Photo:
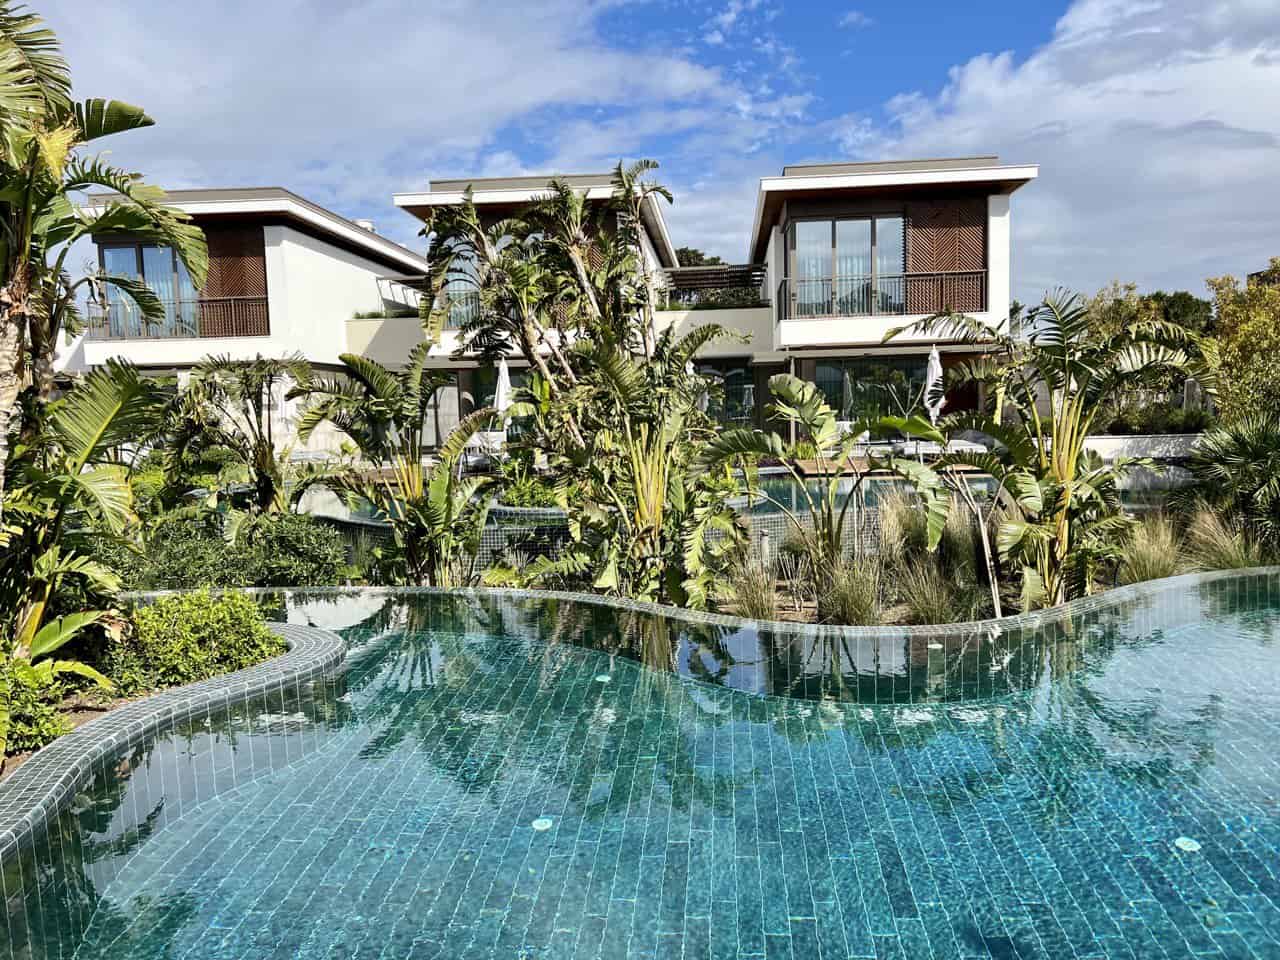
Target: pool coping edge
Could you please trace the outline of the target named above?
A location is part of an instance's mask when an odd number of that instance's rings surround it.
[[[120,750],[212,708],[224,708],[244,702],[261,693],[303,683],[338,672],[345,660],[347,645],[336,633],[312,626],[272,622],[267,625],[289,645],[285,653],[252,667],[163,691],[121,705],[62,736],[38,751],[0,784],[0,863],[4,863],[63,810],[76,794],[93,776],[96,763]]]

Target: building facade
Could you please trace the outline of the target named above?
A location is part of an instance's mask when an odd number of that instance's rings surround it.
[[[639,253],[661,292],[656,324],[682,332],[710,321],[742,332],[746,342],[716,343],[700,356],[701,369],[723,382],[722,420],[747,425],[764,423],[768,377],[787,370],[816,383],[845,419],[876,412],[905,412],[920,400],[929,350],[937,345],[947,366],[982,346],[903,336],[884,342],[888,331],[944,310],[964,312],[998,329],[1009,323],[1011,194],[1038,176],[1037,167],[1002,165],[994,156],[958,159],[789,166],[760,183],[743,265],[680,266],[658,199],[645,201]],[[334,365],[342,352],[359,353],[394,367],[423,339],[416,309],[431,265],[426,258],[376,234],[370,224],[347,220],[280,188],[178,191],[169,199],[206,231],[211,266],[205,287],[196,291],[170,251],[119,237],[101,241],[98,254],[104,270],[144,277],[167,306],[163,324],[143,324],[131,304],[117,295],[92,315],[79,362],[91,367],[114,355],[151,370],[182,370],[210,353],[240,357],[299,353],[318,366]],[[516,214],[547,190],[548,177],[436,180],[425,191],[395,195],[394,205],[421,220],[442,205],[460,204],[468,193],[485,224]],[[444,434],[468,408],[488,402],[494,383],[493,369],[459,353],[458,328],[474,305],[464,290],[452,290],[445,336],[431,351],[431,364],[456,371],[454,388],[440,391],[436,421]],[[608,204],[612,194],[610,174],[561,177],[590,203]],[[972,397],[951,396],[952,406],[972,402]]]

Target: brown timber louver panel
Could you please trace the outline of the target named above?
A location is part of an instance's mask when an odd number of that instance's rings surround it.
[[[201,292],[202,301],[201,337],[250,336],[263,336],[269,333],[266,298],[267,292],[264,233],[261,225],[223,225],[214,224],[204,226],[208,246],[210,263],[207,281]]]
[[[906,278],[907,313],[930,313],[949,308],[958,311],[978,311],[983,310],[986,262],[986,200],[983,196],[938,202],[914,202],[907,205],[906,256],[908,273],[922,275]]]

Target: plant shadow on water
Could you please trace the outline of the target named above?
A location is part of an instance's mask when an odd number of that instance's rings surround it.
[[[1158,942],[1169,957],[1211,953],[1229,933],[1265,956],[1280,916],[1280,884],[1263,865],[1280,840],[1280,811],[1275,798],[1280,581],[1268,574],[1163,593],[1073,616],[917,634],[690,620],[556,598],[488,593],[293,593],[262,598],[279,616],[340,631],[350,646],[342,677],[194,723],[136,749],[97,780],[18,863],[4,865],[10,934],[31,944],[30,957],[319,956],[372,947],[399,956],[652,956],[660,944],[712,957],[758,956],[786,942],[794,955],[1121,956]],[[1185,836],[1200,845],[1195,855],[1174,847]]]

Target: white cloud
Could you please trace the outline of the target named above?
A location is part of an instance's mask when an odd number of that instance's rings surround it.
[[[1006,161],[1041,163],[1041,178],[1014,197],[1015,294],[1025,300],[1060,282],[1088,292],[1117,277],[1149,288],[1181,286],[1202,293],[1205,276],[1254,270],[1280,251],[1280,191],[1276,184],[1280,150],[1280,8],[1268,0],[1170,0],[1147,2],[1078,0],[1061,20],[1050,43],[1021,63],[1008,53],[982,55],[952,69],[947,87],[935,95],[908,92],[888,102],[889,124],[877,126],[861,115],[843,118],[833,136],[850,154],[863,157],[909,157],[999,152]]]
[[[854,9],[847,12],[839,19],[838,24],[841,28],[858,29],[867,28],[873,25],[875,21],[870,16],[859,10]]]

